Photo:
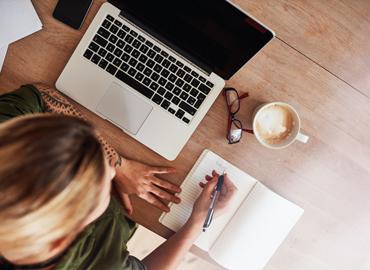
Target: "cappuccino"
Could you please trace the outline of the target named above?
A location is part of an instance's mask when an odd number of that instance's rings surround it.
[[[266,143],[270,145],[278,144],[280,143],[290,136],[294,125],[294,119],[290,110],[290,109],[282,105],[275,104],[265,108],[259,112],[258,117],[256,120],[255,132],[258,133],[259,137]]]

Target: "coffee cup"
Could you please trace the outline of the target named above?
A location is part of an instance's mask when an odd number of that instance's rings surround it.
[[[256,108],[253,117],[253,132],[257,140],[264,146],[271,149],[281,149],[288,146],[297,140],[303,143],[308,143],[309,137],[301,132],[301,120],[296,110],[289,104],[282,102],[270,102],[262,105]]]

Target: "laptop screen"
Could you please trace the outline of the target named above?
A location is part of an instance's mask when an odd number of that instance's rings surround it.
[[[124,15],[129,15],[130,19],[134,19],[135,23],[140,22],[140,26],[161,40],[165,40],[167,44],[176,50],[180,50],[187,57],[206,70],[215,72],[224,79],[228,79],[235,73],[265,45],[273,37],[272,33],[226,1],[218,0],[200,0],[196,1],[162,0],[155,1],[151,0],[113,0],[113,4],[117,5],[122,11]]]

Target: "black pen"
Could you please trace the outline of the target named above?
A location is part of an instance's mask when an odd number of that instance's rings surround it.
[[[223,172],[223,174],[218,177],[217,185],[215,190],[214,190],[212,199],[207,215],[206,219],[203,225],[203,232],[207,231],[206,230],[210,225],[212,221],[216,205],[219,196],[221,192],[224,181],[225,172]]]

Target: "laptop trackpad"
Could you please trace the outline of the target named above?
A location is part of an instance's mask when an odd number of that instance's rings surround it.
[[[97,106],[97,111],[111,121],[122,128],[133,134],[137,134],[140,128],[150,113],[152,111],[153,107],[138,97],[129,90],[113,82],[112,84],[105,93],[101,100],[99,102]]]

